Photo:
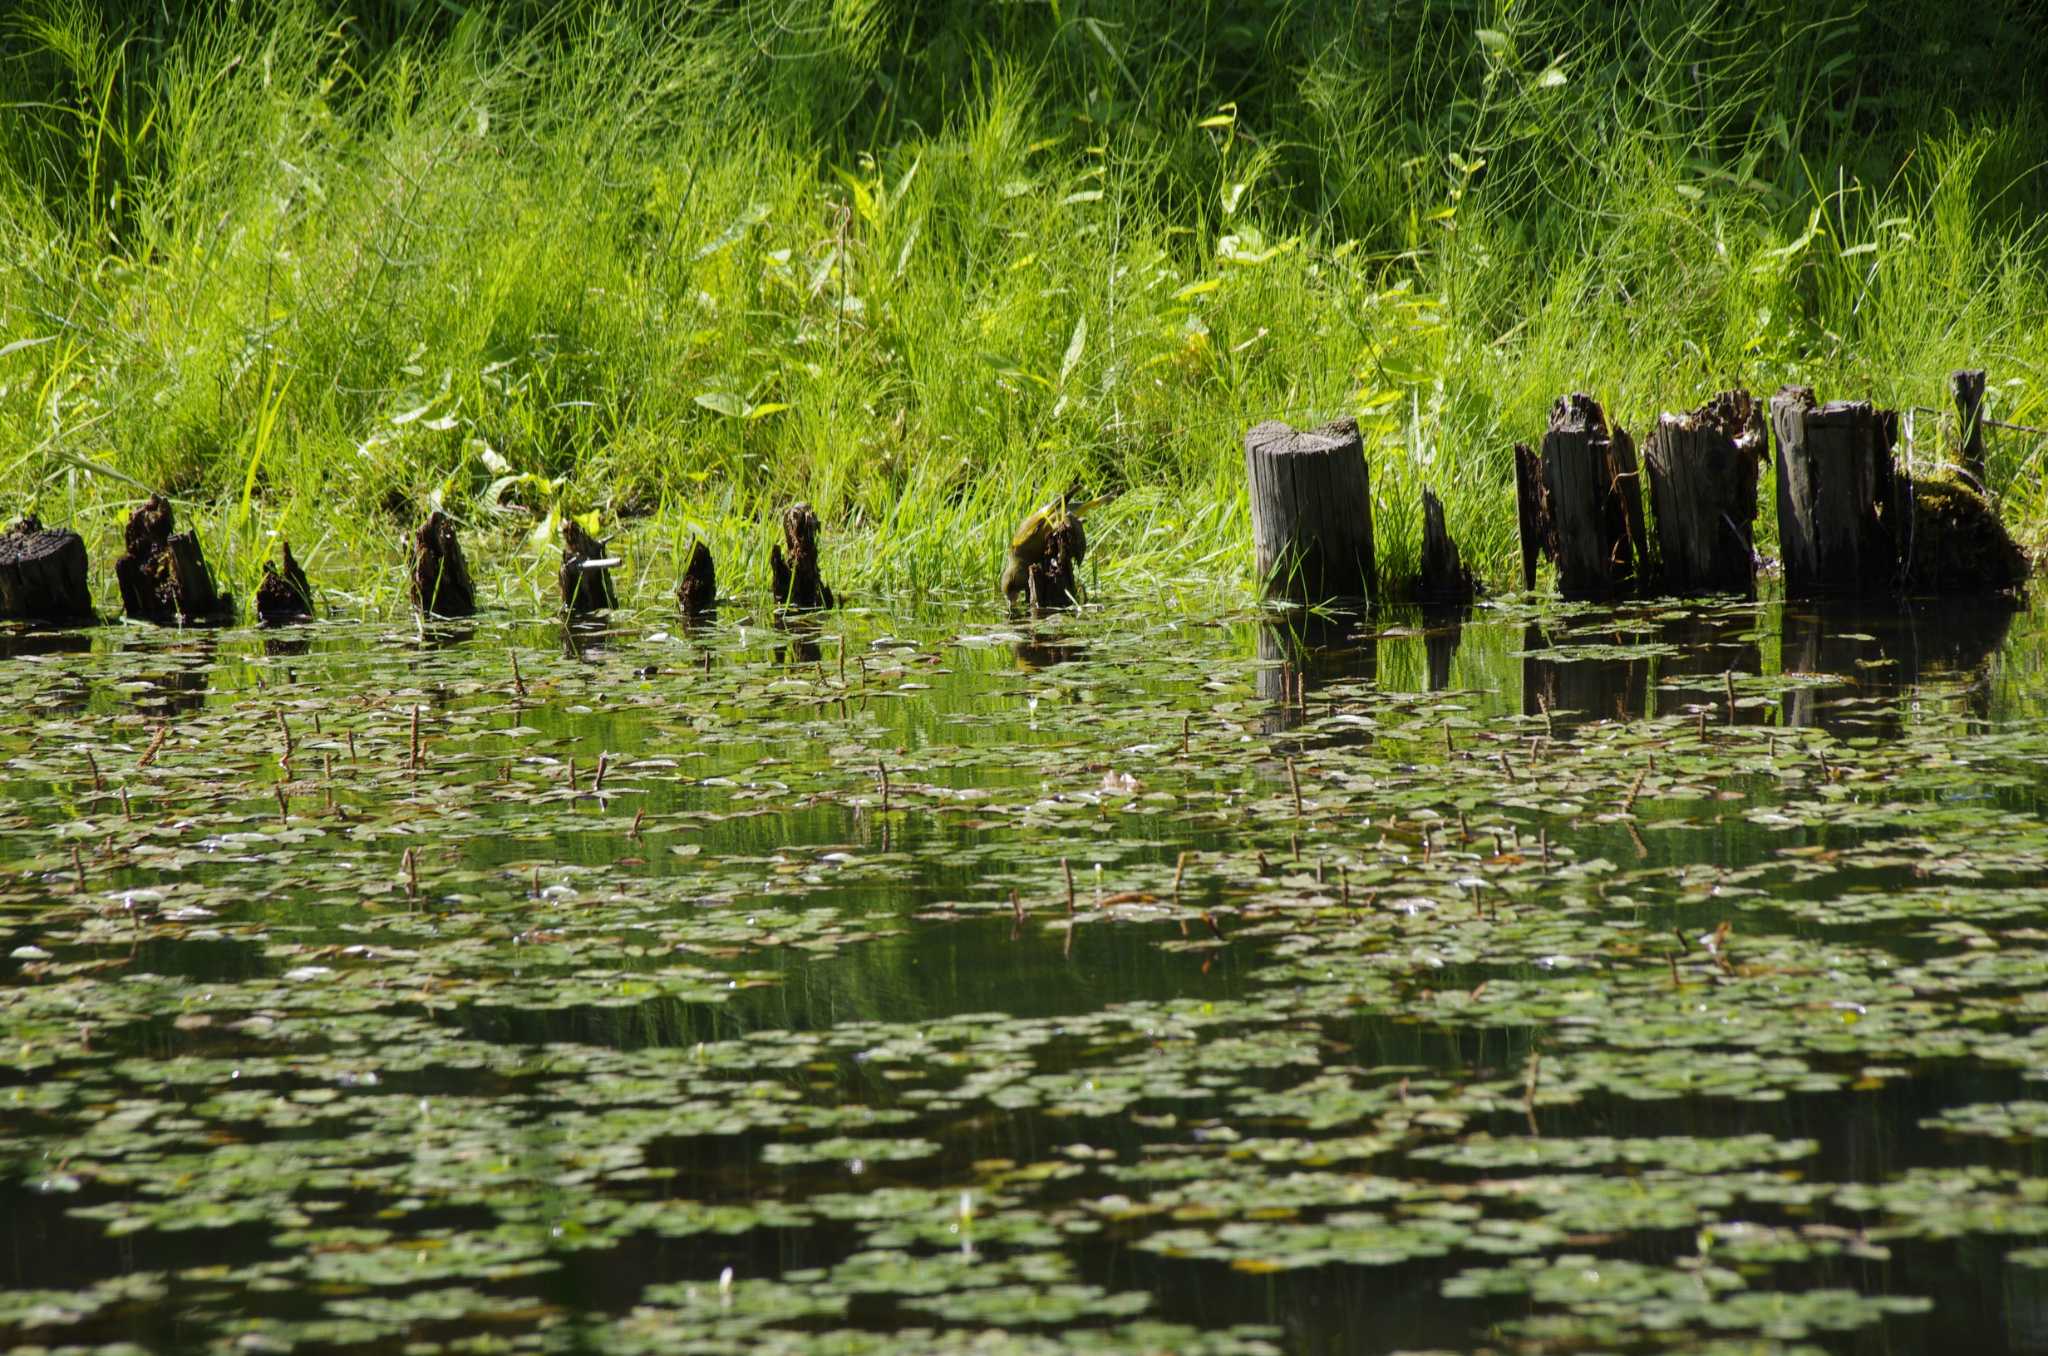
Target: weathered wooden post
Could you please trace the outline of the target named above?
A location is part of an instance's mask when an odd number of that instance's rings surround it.
[[[27,620],[58,623],[95,621],[88,581],[88,558],[81,536],[69,529],[45,529],[32,514],[0,534],[0,620]]]
[[[1448,534],[1442,504],[1433,492],[1426,488],[1422,492],[1423,520],[1423,536],[1417,601],[1427,604],[1454,604],[1471,602],[1476,592],[1475,581],[1464,565],[1455,542]]]
[[[1982,411],[1987,385],[1987,372],[1981,369],[1954,370],[1950,375],[1951,390],[1960,420],[1960,461],[1963,471],[1980,491],[1988,492]]]
[[[1663,590],[1674,593],[1731,592],[1754,593],[1755,559],[1753,543],[1759,464],[1767,449],[1768,436],[1762,410],[1747,390],[1724,391],[1688,414],[1661,414],[1643,449],[1657,531]]]
[[[453,522],[436,509],[414,534],[410,578],[412,599],[416,607],[426,615],[448,618],[470,617],[476,611],[474,588]]]
[[[1278,420],[1255,425],[1244,438],[1257,573],[1268,594],[1308,603],[1341,598],[1373,601],[1378,593],[1368,472],[1356,420],[1344,417],[1315,430],[1299,431]]]
[[[175,533],[171,505],[155,494],[133,512],[125,529],[126,552],[114,565],[126,616],[164,625],[219,617],[230,610],[226,601],[217,591],[194,533]]]
[[[1786,385],[1771,398],[1771,426],[1777,449],[1777,509],[1787,597],[1851,596],[1888,590],[1895,585],[1900,554],[1880,514],[1895,491],[1892,454],[1897,432],[1897,413],[1862,402],[1818,403],[1811,388]]]
[[[1600,404],[1590,395],[1574,392],[1555,401],[1539,457],[1519,444],[1516,450],[1519,519],[1522,536],[1525,587],[1533,586],[1535,554],[1539,548],[1557,564],[1560,591],[1566,598],[1609,598],[1626,594],[1639,585],[1645,564],[1645,536],[1636,450],[1625,430],[1610,427]]]

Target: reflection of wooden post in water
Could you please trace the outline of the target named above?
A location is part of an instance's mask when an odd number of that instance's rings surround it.
[[[1787,691],[1783,703],[1783,724],[1797,728],[1820,728],[1839,737],[1861,736],[1894,739],[1903,735],[1905,694],[1918,684],[1938,678],[1980,679],[1987,661],[2003,643],[2018,606],[2007,597],[1991,597],[1888,608],[1788,606],[1782,619],[1780,668],[1787,674],[1839,675],[1839,681]],[[1988,686],[1978,681],[1965,696],[1966,709],[1982,719],[1990,716]]]
[[[1302,719],[1299,697],[1339,683],[1373,683],[1377,677],[1377,642],[1373,634],[1350,619],[1334,620],[1305,615],[1285,622],[1266,622],[1257,629],[1254,693],[1272,706],[1261,720],[1261,732],[1272,734],[1294,728]]]
[[[1546,658],[1540,653],[1553,647],[1541,628],[1532,623],[1525,626],[1523,640],[1523,713],[1529,716],[1550,715],[1553,728],[1566,729],[1603,720],[1627,721],[1645,712],[1649,665],[1647,659],[1594,658],[1560,659]]]
[[[1435,604],[1424,606],[1422,611],[1428,691],[1437,692],[1449,689],[1452,663],[1462,640],[1462,628],[1472,609],[1464,604]]]
[[[1337,599],[1375,600],[1378,591],[1368,475],[1358,424],[1347,416],[1313,431],[1299,431],[1277,420],[1259,424],[1244,436],[1257,575],[1270,594],[1308,603]]]
[[[1659,623],[1658,639],[1678,653],[1658,658],[1649,715],[1677,715],[1696,708],[1708,707],[1710,724],[1761,724],[1766,722],[1767,706],[1738,707],[1731,718],[1729,704],[1730,675],[1756,675],[1762,672],[1761,652],[1753,631],[1758,622],[1754,611],[1701,612]]]

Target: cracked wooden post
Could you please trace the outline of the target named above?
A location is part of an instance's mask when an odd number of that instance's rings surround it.
[[[1860,596],[1894,588],[1900,555],[1881,513],[1895,489],[1892,450],[1897,434],[1897,413],[1862,402],[1818,403],[1812,388],[1786,385],[1771,399],[1771,427],[1777,450],[1777,515],[1787,597]]]
[[[1626,595],[1640,586],[1644,565],[1644,530],[1638,467],[1633,442],[1622,428],[1610,428],[1603,409],[1591,395],[1574,392],[1555,401],[1539,458],[1517,448],[1518,494],[1524,537],[1525,581],[1533,574],[1532,536],[1557,565],[1560,593],[1570,599],[1601,599]]]
[[[74,530],[46,528],[31,514],[0,535],[0,620],[21,620],[54,623],[88,623],[96,620],[90,597],[88,559],[83,540]]]
[[[1659,551],[1662,589],[1667,593],[1690,594],[1713,592],[1754,593],[1756,560],[1753,547],[1759,467],[1769,444],[1763,410],[1746,390],[1724,391],[1688,414],[1661,414],[1643,449]]]
[[[1961,369],[1950,373],[1951,392],[1960,418],[1960,461],[1963,471],[1980,491],[1988,492],[1982,413],[1987,384],[1987,372],[1981,369]]]
[[[1307,603],[1336,599],[1358,599],[1370,604],[1378,594],[1368,470],[1356,421],[1346,416],[1315,430],[1299,431],[1280,421],[1261,422],[1244,436],[1257,575],[1268,594]]]

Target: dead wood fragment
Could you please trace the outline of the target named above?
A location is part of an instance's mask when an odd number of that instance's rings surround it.
[[[818,561],[819,519],[808,503],[798,502],[786,509],[782,516],[784,542],[771,547],[770,559],[772,596],[778,605],[803,610],[833,607],[835,601],[831,590],[822,582]]]
[[[226,599],[217,591],[194,533],[175,533],[171,504],[154,494],[133,512],[125,528],[126,553],[115,563],[115,574],[123,599],[124,613],[132,618],[166,625],[216,619],[230,611]]]
[[[306,575],[292,554],[288,541],[281,541],[281,563],[264,560],[254,607],[260,620],[268,624],[307,620],[313,617],[312,595]]]
[[[606,554],[605,546],[573,519],[565,519],[562,524],[563,549],[558,584],[565,609],[572,615],[583,615],[616,607],[616,597],[609,571],[618,563]]]
[[[677,590],[678,602],[686,618],[695,619],[705,616],[716,607],[717,595],[714,561],[708,546],[701,540],[693,541]]]
[[[416,607],[425,614],[437,617],[469,617],[476,612],[475,592],[453,521],[436,509],[414,534],[411,569],[411,596]]]

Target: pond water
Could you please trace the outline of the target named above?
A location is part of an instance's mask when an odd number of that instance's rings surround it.
[[[508,616],[453,628],[349,620],[275,632],[135,628],[0,639],[0,1345],[198,1350],[799,1352],[2048,1351],[2048,614],[1979,603],[1822,612],[1770,603],[1604,609],[1508,606],[1344,624],[1104,613],[1006,623],[980,605],[906,615],[843,611],[790,631],[735,613],[693,632],[652,608],[585,632]]]

